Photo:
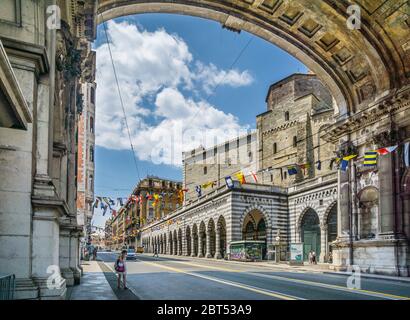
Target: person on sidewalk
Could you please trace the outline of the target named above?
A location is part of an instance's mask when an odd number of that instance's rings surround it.
[[[94,246],[93,253],[93,260],[97,260],[97,251],[98,251],[96,246],[95,248]]]
[[[313,264],[317,264],[316,257],[316,253],[314,250],[312,253],[312,262]]]
[[[154,251],[153,257],[156,257],[154,256],[159,257],[157,248],[155,246]]]
[[[115,270],[117,273],[117,286],[119,290],[121,287],[121,276],[122,278],[123,284],[123,288],[126,289],[128,289],[126,285],[126,260],[127,250],[122,250],[121,254],[120,255],[116,261],[114,266]]]
[[[312,264],[313,260],[313,254],[312,250],[310,250],[308,256],[309,264]]]

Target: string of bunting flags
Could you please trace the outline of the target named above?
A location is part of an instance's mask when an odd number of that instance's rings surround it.
[[[400,145],[396,145],[385,147],[374,150],[366,151],[363,160],[363,166],[368,167],[373,167],[377,165],[378,156],[383,156],[391,153],[397,150]],[[257,172],[251,171],[245,176],[243,169],[229,176],[224,177],[226,186],[231,189],[234,187],[234,180],[239,182],[241,185],[247,183],[246,179],[247,175],[253,178],[254,183],[258,183]],[[305,175],[307,169],[311,168],[312,164],[310,163],[304,163],[302,164],[293,164],[275,168],[271,167],[258,171],[258,173],[270,172],[277,169],[281,170],[281,175],[284,168],[290,176],[298,174],[302,170]],[[329,168],[343,171],[347,170],[349,162],[358,157],[358,154],[351,154],[343,157],[336,157],[329,159]],[[403,155],[405,166],[410,168],[410,142],[403,143]],[[216,185],[216,181],[212,181],[195,187],[198,197],[202,197],[202,190],[210,186],[214,187]],[[318,170],[322,170],[322,161],[318,160],[315,164],[315,168]]]

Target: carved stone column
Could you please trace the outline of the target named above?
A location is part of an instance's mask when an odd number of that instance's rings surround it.
[[[326,262],[326,258],[328,254],[328,237],[327,239],[328,233],[328,227],[326,224],[322,224],[320,225],[321,233],[321,247],[319,259],[319,262],[323,263]]]
[[[196,256],[201,257],[203,257],[202,250],[203,252],[203,244],[202,237],[202,233],[199,233],[198,236],[198,255]]]
[[[205,257],[208,258],[212,258],[211,249],[211,232],[209,229],[206,236],[206,250]]]

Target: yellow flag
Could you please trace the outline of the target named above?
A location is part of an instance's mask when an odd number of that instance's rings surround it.
[[[242,171],[239,172],[235,174],[235,175],[241,184],[245,184],[246,182],[244,174],[243,175]]]

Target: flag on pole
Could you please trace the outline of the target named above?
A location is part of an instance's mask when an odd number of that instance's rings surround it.
[[[228,176],[226,177],[225,178],[226,185],[229,189],[233,189],[234,185],[234,183],[231,177],[232,176]]]
[[[288,166],[287,169],[289,175],[295,175],[297,174],[297,170],[296,166]]]
[[[356,155],[348,155],[350,156],[343,157],[341,163],[340,168],[342,171],[346,171],[350,160],[358,156]]]
[[[235,175],[241,184],[246,184],[245,176],[244,175],[242,171],[239,172],[235,174]]]
[[[367,151],[369,152],[365,152],[364,159],[364,166],[372,167],[377,165],[377,160],[378,152],[376,151]]]
[[[396,146],[393,146],[377,149],[377,152],[381,155],[385,155],[393,152],[397,149],[398,145],[394,145]]]
[[[200,187],[205,189],[209,187],[215,187],[213,186],[217,183],[214,181],[209,181],[211,182],[207,182],[201,185]]]
[[[258,183],[258,178],[256,172],[252,171],[251,170],[250,174],[252,177],[255,183]]]
[[[405,165],[406,167],[410,167],[410,142],[406,142],[404,146],[404,159]]]
[[[202,187],[199,185],[197,185],[196,188],[196,190],[198,197],[201,197],[202,193]]]

